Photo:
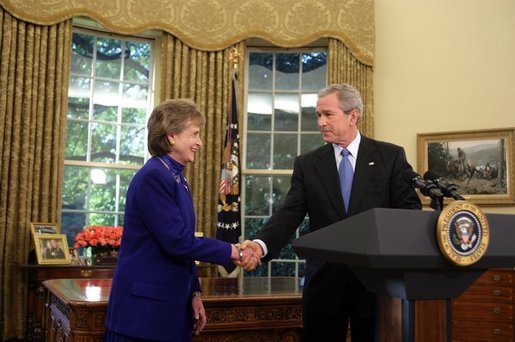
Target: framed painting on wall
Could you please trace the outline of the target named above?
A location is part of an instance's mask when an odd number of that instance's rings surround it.
[[[456,185],[458,193],[462,195],[466,200],[479,205],[505,205],[515,203],[514,174],[514,136],[515,128],[429,133],[417,134],[417,168],[420,174],[429,170],[443,178],[447,183]],[[429,203],[429,198],[422,198],[424,205]]]

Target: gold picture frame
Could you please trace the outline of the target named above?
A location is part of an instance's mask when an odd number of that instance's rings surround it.
[[[494,129],[425,133],[417,134],[417,165],[418,173],[422,175],[428,170],[440,176],[447,184],[456,185],[456,191],[468,201],[480,205],[490,206],[515,204],[514,163],[514,144],[515,128]],[[429,204],[429,198],[420,195],[424,205]],[[448,204],[449,199],[445,199]]]
[[[60,225],[57,223],[47,223],[35,222],[31,222],[30,225],[30,229],[33,235],[36,234],[59,234],[60,232]]]
[[[67,239],[65,234],[53,234],[37,233],[33,235],[34,239],[37,259],[38,264],[63,264],[63,265],[71,263],[71,259],[68,246]]]

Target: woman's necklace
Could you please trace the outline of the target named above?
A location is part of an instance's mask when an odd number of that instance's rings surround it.
[[[172,171],[168,164],[162,159],[160,157],[156,156],[162,163],[171,173],[173,177],[178,184],[182,184],[186,191],[189,192],[189,188],[187,184],[185,178],[183,183],[180,176],[180,175]]]

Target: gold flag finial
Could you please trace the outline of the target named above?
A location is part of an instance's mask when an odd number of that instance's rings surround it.
[[[229,58],[230,60],[233,64],[233,69],[236,70],[238,69],[239,62],[241,55],[241,54],[236,47],[232,47],[230,50],[230,54]]]

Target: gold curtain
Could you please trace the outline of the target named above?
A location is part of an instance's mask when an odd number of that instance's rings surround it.
[[[361,133],[369,137],[374,137],[374,117],[373,94],[373,70],[372,66],[367,65],[358,60],[347,46],[341,41],[334,39],[330,39],[328,50],[329,54],[328,59],[329,63],[328,68],[328,79],[329,83],[348,83],[354,86],[361,93],[363,101],[364,111],[359,128]]]
[[[197,217],[197,230],[204,232],[205,236],[216,237],[216,214],[222,157],[229,101],[231,76],[234,69],[234,64],[231,60],[231,50],[235,48],[241,57],[245,55],[245,43],[239,43],[221,51],[210,52],[198,50],[190,47],[177,38],[166,33],[163,39],[162,56],[163,65],[162,80],[162,99],[177,98],[189,98],[195,101],[206,116],[206,126],[200,131],[203,145],[194,162],[186,168],[185,175],[191,185]],[[241,91],[243,84],[243,77],[238,77],[238,87],[240,91],[238,98],[238,106],[239,122],[242,123],[242,102]],[[236,66],[238,75],[243,75],[243,60],[240,59]]]
[[[1,309],[0,314],[1,324],[0,339],[23,338],[25,318],[27,284],[22,267],[28,260],[29,250],[33,248],[29,228],[29,222],[58,222],[60,212],[66,118],[66,111],[72,29],[72,20],[49,26],[35,25],[16,19],[0,7],[0,118],[0,219]]]
[[[17,17],[38,24],[52,24],[76,16],[86,16],[93,19],[112,32],[124,34],[132,34],[152,29],[161,30],[172,34],[191,47],[206,51],[219,51],[246,39],[254,37],[263,39],[282,47],[294,47],[303,46],[321,37],[332,37],[345,43],[359,60],[369,65],[373,65],[375,38],[374,0],[323,0],[319,1],[307,0],[204,0],[200,1],[182,0],[138,0],[134,1],[118,0],[103,1],[81,0],[0,0],[8,11]]]

